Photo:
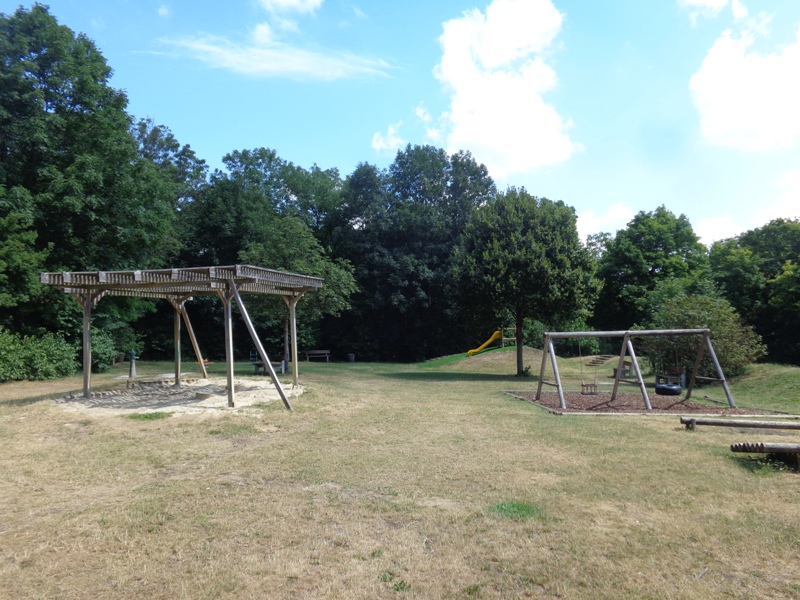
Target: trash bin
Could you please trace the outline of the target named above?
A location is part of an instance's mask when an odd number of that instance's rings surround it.
[[[353,353],[349,353],[348,355],[347,353],[347,358],[348,362],[355,362],[355,354]]]

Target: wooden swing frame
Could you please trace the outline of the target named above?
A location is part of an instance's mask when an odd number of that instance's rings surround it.
[[[652,410],[651,404],[636,356],[631,338],[654,336],[686,336],[690,335],[701,336],[691,377],[687,389],[685,399],[689,400],[697,379],[704,352],[708,350],[717,374],[717,378],[702,378],[705,380],[721,382],[730,407],[735,409],[735,403],[711,342],[709,329],[676,329],[672,330],[643,330],[576,332],[545,332],[544,337],[545,352],[543,352],[536,397],[537,401],[541,399],[542,385],[556,386],[562,411],[567,409],[563,388],[558,369],[553,343],[553,339],[607,338],[622,337],[618,366],[615,370],[613,389],[610,401],[615,401],[620,382],[638,384],[647,410]],[[636,376],[635,380],[621,378],[627,357],[630,361],[632,370]],[[551,362],[555,381],[546,381],[544,377],[548,356]]]

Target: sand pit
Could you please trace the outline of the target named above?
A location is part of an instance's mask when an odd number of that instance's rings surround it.
[[[156,412],[189,413],[217,412],[221,413],[245,409],[249,407],[277,402],[283,408],[279,395],[270,379],[234,379],[235,407],[228,408],[227,380],[223,378],[199,379],[184,379],[180,386],[175,386],[174,381],[164,378],[152,380],[141,380],[129,386],[125,382],[119,390],[100,392],[94,392],[92,398],[85,398],[81,395],[74,394],[55,400],[56,404],[68,410],[81,411],[89,411],[93,414],[122,414]],[[288,384],[283,390],[290,399],[303,393],[302,385],[293,389]]]

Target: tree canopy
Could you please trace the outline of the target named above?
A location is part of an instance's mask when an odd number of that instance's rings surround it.
[[[594,265],[589,252],[579,241],[574,210],[562,202],[532,196],[523,188],[510,188],[479,208],[466,228],[463,245],[459,250],[455,263],[459,292],[476,308],[501,319],[505,311],[513,316],[517,341],[517,372],[520,376],[524,370],[522,356],[524,318],[530,317],[548,324],[589,311],[598,287],[593,277]]]
[[[60,24],[44,5],[0,15],[0,328],[11,339],[40,336],[44,347],[57,347],[44,332],[62,333],[68,346],[80,337],[80,314],[71,298],[37,282],[39,271],[131,269],[249,263],[324,277],[325,288],[298,304],[301,345],[330,347],[336,357],[355,352],[360,359],[412,361],[462,352],[512,318],[520,351],[525,319],[530,327],[622,329],[676,321],[679,311],[697,317],[688,298],[696,298],[717,325],[730,315],[763,337],[772,360],[800,364],[800,220],[779,219],[705,249],[686,218],[661,206],[638,214],[617,234],[598,233],[580,244],[573,208],[512,186],[499,194],[486,168],[466,150],[451,153],[430,145],[406,145],[385,169],[363,161],[348,175],[331,168],[295,165],[267,146],[232,150],[222,158],[223,168],[210,172],[207,163],[163,125],[128,114],[126,93],[110,86],[111,68],[91,39]],[[113,350],[143,349],[150,359],[172,355],[171,307],[145,299],[108,298],[99,303],[92,322],[99,331],[98,346]],[[256,303],[251,311],[272,353],[285,344],[286,306],[267,300]],[[192,303],[193,320],[221,323],[220,304],[201,299]],[[220,327],[206,327],[197,332],[207,355],[221,352]],[[236,351],[245,356],[250,346],[246,331],[237,331]]]
[[[625,229],[620,230],[613,238],[604,238],[604,250],[599,254],[598,277],[604,282],[591,323],[599,329],[622,330],[630,328],[633,324],[644,322],[648,317],[649,295],[659,283],[669,280],[679,280],[684,287],[689,287],[707,275],[707,252],[694,232],[687,217],[683,215],[677,217],[664,206],[660,206],[655,211],[638,213]]]
[[[736,237],[715,243],[710,250],[711,277],[718,286],[721,293],[742,316],[764,339],[769,349],[771,360],[800,364],[800,288],[798,270],[800,251],[800,219],[776,219],[763,226],[744,233]]]

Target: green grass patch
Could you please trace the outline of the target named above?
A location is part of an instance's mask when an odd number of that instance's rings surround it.
[[[241,422],[231,419],[219,422],[213,429],[209,430],[209,434],[228,438],[252,436],[260,433],[258,427],[249,422]]]
[[[172,416],[175,413],[169,412],[165,412],[160,412],[138,413],[127,415],[123,418],[125,418],[137,421],[154,421],[164,419]]]
[[[545,511],[540,507],[532,503],[523,502],[507,501],[490,506],[488,510],[491,513],[505,518],[509,518],[514,520],[543,519],[545,516]]]
[[[463,354],[459,354],[442,357],[420,363],[416,366],[423,368],[433,368],[440,367],[456,363],[469,357],[464,352]]]

